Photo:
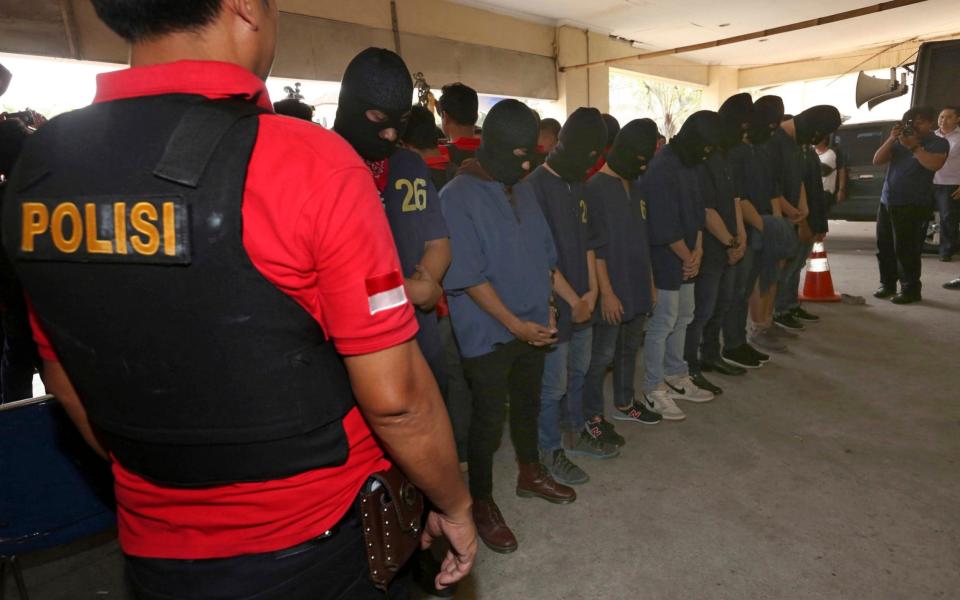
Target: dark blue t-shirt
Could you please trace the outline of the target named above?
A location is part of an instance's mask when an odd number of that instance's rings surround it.
[[[550,230],[530,186],[523,183],[513,187],[511,200],[502,184],[464,174],[456,177],[445,186],[440,194],[443,211],[450,233],[452,263],[443,283],[448,295],[452,323],[462,355],[467,359],[491,353],[497,345],[516,339],[505,327],[470,298],[465,289],[487,282],[491,284],[506,307],[520,319],[547,325],[549,300],[552,286],[551,273],[557,264],[556,250]]]
[[[737,235],[736,203],[737,194],[729,157],[722,152],[714,152],[704,164],[700,165],[699,169],[702,179],[702,190],[705,208],[714,210],[718,213],[731,235]],[[701,266],[701,271],[721,272],[728,263],[726,240],[721,241],[705,229],[703,236],[704,255]]]
[[[523,182],[532,188],[550,229],[557,248],[557,269],[567,280],[579,297],[589,292],[589,274],[587,260],[587,250],[595,250],[603,243],[598,232],[590,225],[589,211],[585,202],[583,182],[569,183],[547,170],[546,166],[540,165]],[[569,341],[574,327],[572,321],[572,307],[562,299],[557,298],[558,316],[558,342]]]
[[[728,154],[733,173],[737,196],[750,201],[760,215],[769,215],[773,213],[771,200],[776,196],[769,161],[765,155],[767,150],[765,145],[755,145],[743,143],[733,148]]]
[[[935,172],[927,169],[898,140],[894,144],[892,157],[887,170],[881,197],[882,203],[888,206],[915,206],[928,207],[932,206],[932,183]],[[931,133],[919,142],[926,152],[938,154],[948,154],[950,149],[948,140]]]
[[[827,215],[827,198],[823,187],[822,168],[822,163],[815,149],[811,146],[804,146],[801,151],[803,158],[803,182],[807,194],[809,213],[807,220],[813,234],[827,233],[829,229]]]
[[[647,205],[648,231],[651,247],[651,261],[656,288],[666,290],[679,290],[683,282],[682,261],[669,246],[682,239],[690,250],[695,248],[697,237],[704,224],[705,212],[701,188],[701,178],[696,167],[685,167],[668,143],[652,160],[641,183],[641,189]]]
[[[432,183],[429,168],[419,155],[409,150],[400,148],[388,160],[388,182],[381,195],[405,277],[412,277],[423,256],[426,242],[448,237],[448,231],[442,212],[438,195]],[[442,344],[436,312],[422,312],[418,307],[415,312],[420,327],[417,340],[426,359],[431,363],[441,358]]]
[[[800,147],[794,139],[781,128],[777,128],[771,137],[766,143],[766,155],[770,162],[770,167],[773,177],[775,196],[783,196],[793,207],[798,207],[800,202],[801,187],[803,182],[802,173],[803,160]]]
[[[597,250],[597,258],[605,260],[611,284],[624,309],[623,320],[627,321],[651,311],[652,305],[650,249],[647,228],[645,203],[642,197],[640,180],[630,182],[630,194],[625,189],[621,179],[602,173],[596,173],[585,185],[585,196],[590,218],[606,241],[606,245]]]

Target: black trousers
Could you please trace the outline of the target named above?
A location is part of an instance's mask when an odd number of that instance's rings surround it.
[[[330,537],[317,539],[280,551],[221,559],[187,560],[151,559],[126,556],[127,575],[138,600],[374,600],[410,598],[409,576],[402,573],[391,585],[388,594],[377,590],[370,579],[360,523],[355,507],[335,529]]]
[[[932,214],[931,208],[916,206],[897,206],[889,207],[881,203],[879,207],[876,224],[877,252],[881,283],[885,288],[896,289],[899,280],[902,293],[921,293],[921,262],[923,245],[926,238],[927,226]]]
[[[517,459],[521,463],[539,462],[538,441],[539,406],[545,354],[543,349],[533,347],[519,340],[497,346],[493,352],[479,357],[463,359],[464,372],[472,390],[473,400],[469,436],[469,481],[471,494],[476,499],[484,499],[492,496],[493,486],[492,470],[494,454],[501,440],[504,420],[504,411],[509,398],[510,433]]]

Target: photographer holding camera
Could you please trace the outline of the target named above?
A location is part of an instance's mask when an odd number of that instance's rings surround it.
[[[937,118],[937,112],[931,106],[912,107],[904,114],[903,121],[892,129],[890,136],[877,151],[873,159],[874,166],[888,165],[877,217],[877,254],[880,274],[881,286],[873,295],[878,298],[890,298],[896,305],[921,301],[921,256],[927,228],[932,212],[932,198],[931,193],[934,173],[945,163],[949,150],[949,142],[933,134]],[[897,281],[902,286],[897,294]]]

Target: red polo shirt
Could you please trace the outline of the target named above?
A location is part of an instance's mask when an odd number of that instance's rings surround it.
[[[257,270],[310,313],[343,355],[377,352],[410,340],[416,335],[417,327],[411,304],[374,309],[368,284],[400,275],[400,266],[391,232],[367,167],[343,139],[315,124],[273,114],[260,115],[259,132],[249,165],[242,207],[244,247]],[[151,483],[114,462],[120,545],[126,553],[137,556],[184,559],[214,558],[271,551],[295,545],[325,532],[343,518],[369,474],[390,466],[358,409],[352,409],[343,422],[351,452],[344,465],[305,472],[282,480],[227,485],[201,489],[168,488]],[[99,74],[95,103],[144,96],[177,93],[201,94],[209,98],[244,97],[273,112],[264,83],[248,71],[234,64],[199,61],[184,61]],[[56,360],[56,354],[33,318],[35,337],[45,360]]]

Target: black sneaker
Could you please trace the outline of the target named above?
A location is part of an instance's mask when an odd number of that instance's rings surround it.
[[[723,390],[705,378],[701,373],[691,375],[692,382],[698,387],[713,393],[715,396],[723,394]]]
[[[714,372],[730,376],[738,376],[746,374],[746,369],[740,366],[731,363],[720,357],[715,359],[701,359],[700,366],[702,372]]]
[[[576,456],[586,456],[594,458],[604,459],[613,458],[620,455],[620,451],[616,446],[603,439],[601,430],[598,424],[594,423],[588,423],[580,434],[577,445],[570,450],[570,454]]]
[[[547,457],[544,463],[546,467],[553,479],[560,483],[568,485],[576,485],[585,483],[590,480],[588,474],[582,469],[571,461],[569,459],[563,449],[559,449],[552,452],[551,456]]]
[[[770,361],[771,357],[770,355],[760,351],[755,348],[749,344],[744,344],[744,346],[748,352],[762,364]]]
[[[942,288],[953,290],[960,290],[960,278],[958,278],[943,284]]]
[[[803,323],[798,320],[793,314],[792,312],[785,312],[783,313],[779,313],[775,315],[773,320],[775,324],[785,329],[795,331],[802,331],[805,329]]]
[[[622,447],[627,443],[623,436],[616,432],[614,425],[606,420],[601,416],[598,423],[601,430],[601,439],[617,447]]]
[[[760,367],[762,363],[748,348],[752,348],[747,344],[731,349],[724,349],[722,355],[723,359],[735,365],[748,369],[756,369]]]
[[[884,286],[882,286],[873,293],[873,297],[880,299],[886,299],[895,296],[897,292],[896,288],[892,288]]]
[[[791,311],[794,317],[802,321],[815,322],[819,321],[820,317],[811,313],[807,311],[801,306],[795,308]]]
[[[920,302],[922,299],[921,294],[916,292],[906,293],[902,292],[898,294],[891,298],[891,303],[900,305],[913,303]]]
[[[614,420],[625,421],[631,421],[644,424],[653,425],[660,423],[663,417],[658,413],[646,407],[645,404],[634,401],[630,406],[625,408],[615,407],[615,411],[612,417]]]

